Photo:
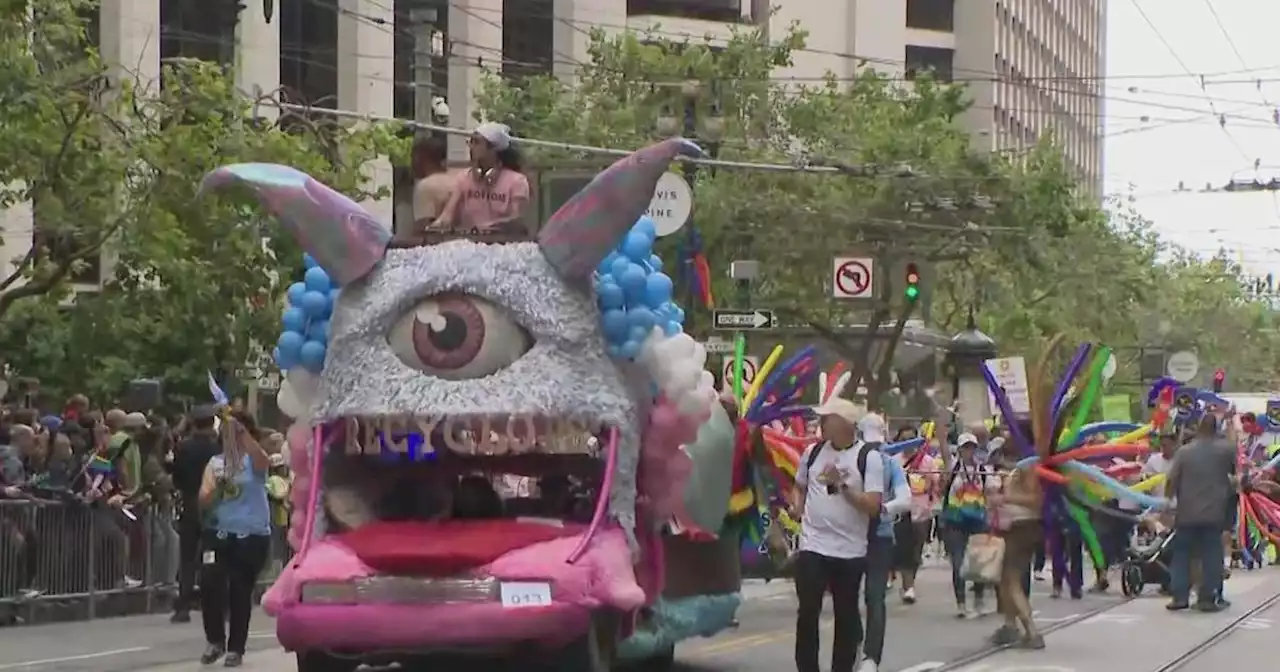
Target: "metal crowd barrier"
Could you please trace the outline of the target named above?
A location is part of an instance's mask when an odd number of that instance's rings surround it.
[[[131,508],[132,518],[119,509],[72,501],[0,500],[0,625],[76,620],[169,611],[177,592],[176,580],[179,564],[179,540],[172,508],[152,504]],[[270,585],[291,555],[283,530],[272,536],[272,555],[260,578],[264,588]]]

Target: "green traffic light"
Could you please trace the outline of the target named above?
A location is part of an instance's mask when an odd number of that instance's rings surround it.
[[[919,298],[920,292],[919,288],[914,286],[908,286],[905,291],[906,298],[913,301]]]

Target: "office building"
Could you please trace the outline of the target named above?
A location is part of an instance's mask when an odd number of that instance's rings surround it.
[[[158,82],[163,58],[202,58],[235,64],[239,86],[248,93],[282,90],[288,101],[382,117],[413,118],[415,110],[415,41],[430,40],[432,94],[447,98],[450,126],[467,126],[473,118],[472,96],[485,69],[513,72],[542,71],[571,77],[576,63],[586,59],[590,30],[658,30],[663,37],[728,37],[734,27],[760,22],[772,4],[778,11],[767,21],[771,31],[781,32],[794,21],[809,32],[808,45],[778,77],[812,81],[829,72],[848,80],[867,67],[905,78],[926,67],[942,78],[968,82],[975,103],[964,119],[980,148],[1014,151],[1053,131],[1083,182],[1098,195],[1102,182],[1101,98],[1105,0],[243,0],[244,10],[235,16],[235,3],[210,0],[100,0],[99,39],[105,60],[145,84]],[[17,205],[2,214],[5,231],[0,256],[6,262],[30,250],[31,238],[18,232],[37,230],[29,205]],[[385,160],[369,167],[378,183],[401,182]],[[380,218],[390,222],[397,210],[390,199],[367,205]],[[459,159],[466,151],[459,141],[451,150]]]

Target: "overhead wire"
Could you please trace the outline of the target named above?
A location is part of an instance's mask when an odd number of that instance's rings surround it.
[[[1143,8],[1138,0],[1130,0],[1143,22],[1149,27],[1156,37],[1186,74],[1198,83],[1203,92],[1205,88],[1203,76],[1198,76],[1186,63]],[[1247,161],[1258,161],[1258,157],[1250,157],[1236,139],[1227,128],[1227,118],[1218,111],[1212,99],[1207,99],[1209,109],[1219,120],[1219,125],[1232,147]]]

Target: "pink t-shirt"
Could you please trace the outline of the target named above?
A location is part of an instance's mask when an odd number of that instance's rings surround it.
[[[452,223],[455,229],[466,230],[476,229],[485,230],[500,222],[518,218],[529,199],[530,191],[527,178],[515,170],[499,169],[491,181],[477,178],[471,170],[460,177],[456,190],[457,206]]]

